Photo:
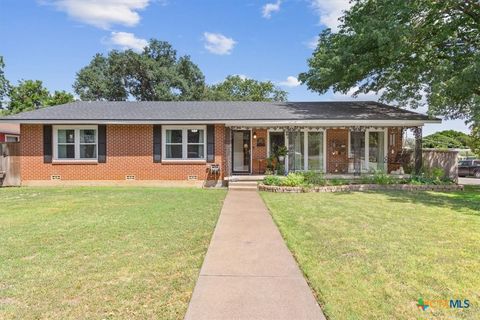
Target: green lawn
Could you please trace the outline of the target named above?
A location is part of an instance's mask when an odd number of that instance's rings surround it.
[[[294,254],[329,319],[480,319],[480,189],[471,189],[465,192],[449,193],[415,192],[395,192],[296,194],[261,193],[291,250]],[[435,308],[422,311],[416,307],[416,302],[420,297],[426,300],[447,299],[470,299],[470,308],[465,310]]]
[[[0,319],[179,319],[183,317],[225,196],[225,191],[217,190],[158,188],[0,188]]]

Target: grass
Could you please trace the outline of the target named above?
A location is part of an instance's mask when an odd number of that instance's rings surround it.
[[[463,192],[449,193],[414,192],[326,193],[287,194],[263,192],[262,195],[289,247],[293,252],[328,319],[478,319],[480,302],[480,189],[470,188]],[[421,311],[415,304],[420,297],[425,300],[448,299],[470,299],[470,308],[461,310],[436,308]]]
[[[184,315],[226,193],[222,190],[138,188],[0,188],[0,319],[181,319]]]

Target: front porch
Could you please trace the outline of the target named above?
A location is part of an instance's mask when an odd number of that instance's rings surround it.
[[[299,171],[315,171],[325,173],[326,177],[349,179],[360,175],[381,171],[391,174],[400,174],[419,172],[422,166],[421,153],[421,144],[422,132],[421,127],[402,127],[394,126],[373,127],[367,126],[333,127],[275,127],[228,127],[226,131],[226,180],[241,176],[248,176],[260,180],[264,175],[273,173],[282,174]],[[405,162],[403,143],[405,133],[407,129],[413,130],[415,137],[415,163],[411,165]],[[282,156],[282,147],[286,154]]]

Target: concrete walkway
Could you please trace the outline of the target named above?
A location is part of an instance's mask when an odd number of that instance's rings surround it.
[[[278,230],[257,191],[229,191],[227,196],[196,285],[185,319],[190,320],[211,319],[325,319],[322,312],[295,261],[285,244]]]

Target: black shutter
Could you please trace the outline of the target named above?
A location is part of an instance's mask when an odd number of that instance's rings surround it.
[[[214,125],[207,125],[207,162],[211,163],[215,161],[215,129]]]
[[[160,163],[161,161],[162,156],[161,155],[162,139],[161,134],[162,136],[162,129],[161,125],[153,125],[153,162],[156,163]]]
[[[106,125],[98,125],[98,162],[101,163],[106,163],[106,138],[107,140],[106,133]]]
[[[52,149],[53,151],[52,144],[52,125],[43,125],[43,147],[44,163],[52,163]]]

